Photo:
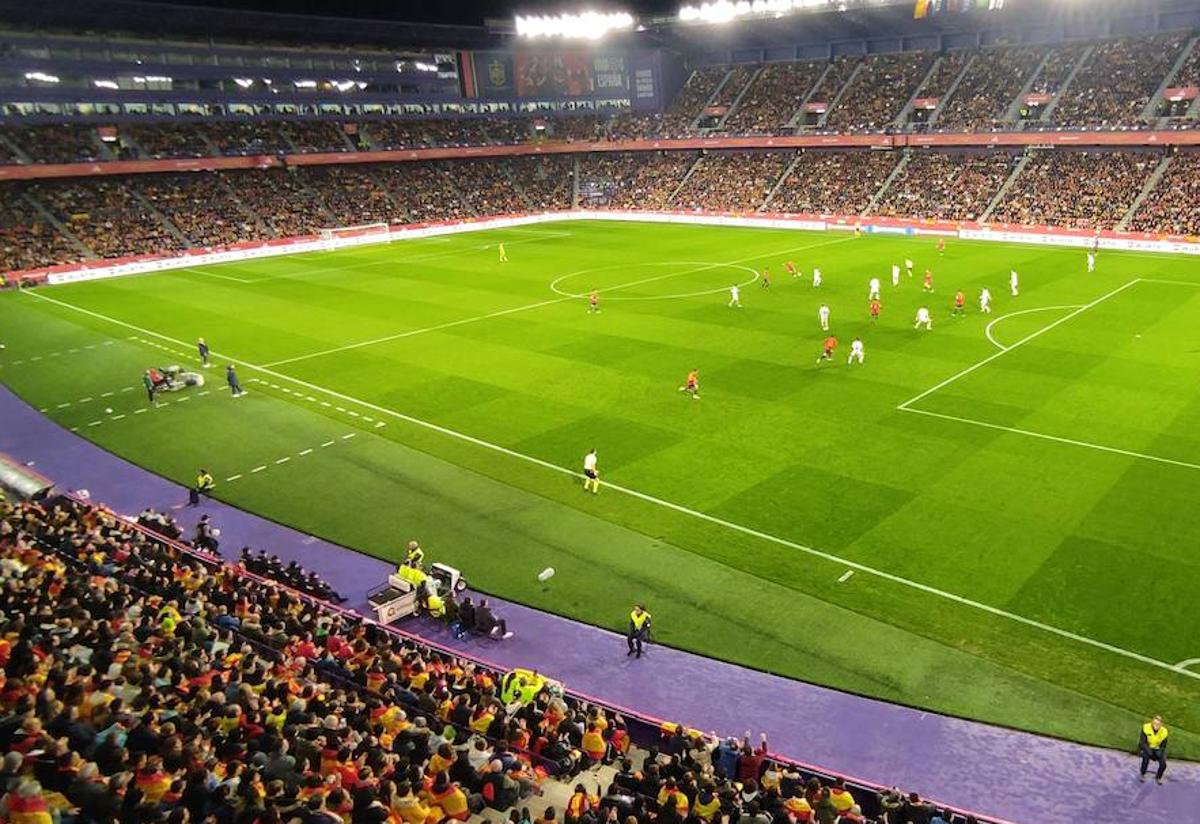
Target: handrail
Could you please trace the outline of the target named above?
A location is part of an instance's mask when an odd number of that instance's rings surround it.
[[[146,536],[176,550],[196,557],[212,566],[227,566],[259,583],[279,587],[295,597],[313,604],[319,608],[348,618],[356,623],[368,625],[449,656],[466,660],[499,673],[508,672],[506,667],[483,657],[447,646],[423,636],[378,621],[355,610],[317,598],[280,582],[251,572],[238,564],[229,562],[219,556],[166,537],[128,517],[87,499],[80,498],[72,492],[66,492],[63,496],[84,506],[104,510]],[[890,788],[881,784],[843,772],[835,772],[786,755],[768,752],[767,756],[770,760],[795,767],[801,772],[831,780],[840,777],[848,783],[881,795]],[[624,718],[634,720],[657,730],[669,721],[577,690],[564,687],[564,692],[575,699],[618,713]],[[1007,820],[926,798],[927,802],[941,808],[953,809],[960,814],[975,816],[981,824],[1017,824]]]

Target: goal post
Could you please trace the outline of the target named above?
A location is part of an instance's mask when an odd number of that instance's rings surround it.
[[[324,228],[319,230],[319,236],[329,248],[335,248],[343,246],[379,242],[385,242],[390,240],[390,225],[386,222],[378,222],[351,226]]]

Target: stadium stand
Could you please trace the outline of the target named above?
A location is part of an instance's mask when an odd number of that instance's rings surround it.
[[[156,124],[123,126],[119,131],[119,136],[133,141],[142,151],[143,156],[154,158],[196,158],[209,156],[213,154],[212,148],[208,143],[200,125]]]
[[[139,192],[162,216],[181,231],[193,246],[200,247],[228,246],[243,241],[263,240],[271,237],[265,227],[242,207],[228,186],[226,178],[214,172],[164,175],[136,175],[123,178],[130,190]],[[135,250],[140,253],[152,253],[152,248],[140,247]]]
[[[296,173],[307,189],[318,193],[331,215],[331,222],[316,228],[326,228],[370,223],[400,221],[404,219],[403,213],[397,208],[387,190],[376,178],[373,166],[355,165],[333,165],[304,167]]]
[[[575,158],[560,156],[524,156],[508,160],[509,172],[514,180],[518,182],[520,190],[530,209],[537,210],[568,209],[572,204],[572,179]]]
[[[825,126],[829,131],[882,131],[891,126],[930,68],[932,57],[929,53],[875,55],[865,59],[850,85],[828,115]]]
[[[651,118],[661,122],[657,130],[643,132],[643,136],[668,137],[687,135],[693,121],[701,113],[701,109],[717,90],[729,70],[726,66],[700,68],[694,71],[661,118]]]
[[[69,814],[78,823],[211,821],[245,822],[336,821],[424,824],[465,821],[488,808],[502,815],[521,803],[538,809],[557,796],[573,822],[621,820],[628,824],[730,818],[847,824],[917,821],[952,815],[915,796],[862,788],[770,758],[766,741],[717,740],[673,723],[653,727],[638,719],[638,739],[622,715],[579,700],[538,676],[502,672],[376,626],[272,579],[295,580],[320,594],[336,595],[309,575],[248,551],[239,566],[228,566],[169,542],[101,508],[67,497],[46,502],[0,503],[0,602],[3,626],[0,743],[4,748],[0,809],[16,820],[38,822]],[[596,790],[568,789],[584,769]],[[445,622],[459,620],[455,603]]]
[[[243,122],[224,121],[205,125],[205,131],[223,156],[253,155],[287,153],[294,150],[284,132],[282,123],[268,121],[249,123]]]
[[[723,131],[730,134],[782,134],[788,132],[787,124],[799,110],[807,93],[817,81],[826,66],[824,62],[770,63],[760,72],[736,109],[730,114],[723,127]]]
[[[823,78],[811,96],[811,102],[816,103],[832,104],[839,92],[846,84],[858,66],[861,58],[850,56],[842,56],[831,59]]]
[[[27,191],[48,207],[58,221],[98,257],[118,257],[136,250],[141,253],[154,253],[180,251],[188,245],[182,236],[172,232],[169,224],[133,194],[120,180],[103,179],[79,181],[45,181],[32,184]]]
[[[1050,50],[1046,59],[1036,76],[1031,87],[1032,92],[1051,95],[1058,94],[1089,47],[1087,44],[1073,44]]]
[[[244,206],[263,221],[276,237],[311,235],[319,228],[337,225],[321,195],[305,184],[306,178],[291,168],[229,172],[228,181],[235,195]],[[355,224],[364,222],[356,219]]]
[[[379,150],[391,150],[417,148],[429,145],[429,140],[425,134],[424,129],[426,122],[417,120],[385,120],[383,121],[371,121],[362,127],[372,148]]]
[[[1029,78],[1037,69],[1044,55],[1044,50],[1029,47],[983,49],[966,71],[955,92],[945,104],[936,124],[936,128],[946,130],[983,130],[997,127],[1004,118],[1008,108]]]
[[[85,256],[48,222],[34,211],[32,205],[23,199],[21,188],[18,184],[7,183],[0,185],[0,270],[13,271],[83,260]]]
[[[726,79],[710,102],[712,106],[723,107],[732,106],[758,71],[758,67],[754,65],[739,65],[730,69]]]
[[[794,152],[765,151],[761,152],[712,152],[703,156],[688,179],[671,200],[671,207],[682,209],[720,211],[753,211],[763,205],[780,176],[794,157]]]
[[[1161,232],[1195,236],[1200,234],[1200,182],[1200,153],[1193,152],[1179,154],[1173,157],[1160,182],[1141,203],[1129,227],[1138,231]]]
[[[63,124],[43,126],[9,127],[4,130],[4,136],[23,151],[33,163],[66,163],[92,161],[103,158],[104,154],[92,128],[80,125]]]
[[[993,214],[992,219],[999,222],[1048,225],[1085,229],[1110,229],[1115,227],[1128,211],[1141,189],[1146,177],[1157,164],[1157,156],[1127,152],[1064,152],[1051,150],[1035,153]]]
[[[619,172],[619,176],[614,176],[615,188],[612,205],[618,208],[662,209],[668,206],[670,198],[698,157],[696,152],[674,152],[640,155],[627,155],[621,161],[610,162],[609,171]]]
[[[327,121],[306,122],[302,121],[292,121],[284,124],[284,129],[296,151],[301,153],[320,152],[335,152],[346,151],[350,148],[341,124]]]
[[[1172,33],[1153,37],[1116,39],[1097,44],[1075,77],[1051,116],[1052,122],[1062,127],[1107,128],[1144,125],[1140,115],[1165,76],[1177,59],[1189,36],[1182,33]]]
[[[419,223],[463,218],[473,215],[440,165],[434,164],[414,163],[410,164],[389,164],[378,167],[379,177],[394,201],[412,222]]]
[[[899,160],[897,154],[890,152],[865,152],[805,151],[769,202],[767,210],[776,212],[823,213],[854,215],[862,213],[868,206]]]
[[[1015,157],[1007,153],[961,154],[920,152],[913,155],[902,171],[891,183],[877,205],[875,212],[882,215],[941,220],[978,220],[1010,174],[1016,161]]]

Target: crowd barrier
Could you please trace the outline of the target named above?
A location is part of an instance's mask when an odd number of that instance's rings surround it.
[[[28,285],[61,284],[277,256],[326,251],[364,245],[568,220],[606,220],[822,231],[859,231],[865,234],[956,237],[966,240],[1075,247],[1108,250],[1200,255],[1200,238],[1109,230],[1099,231],[957,221],[917,220],[897,217],[775,213],[577,209],[392,226],[389,231],[328,238],[309,236],[242,244],[216,249],[192,250],[180,254],[127,257],[9,272],[7,280]]]

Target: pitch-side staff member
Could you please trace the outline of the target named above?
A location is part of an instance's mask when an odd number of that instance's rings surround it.
[[[650,613],[641,605],[637,603],[630,614],[627,636],[628,655],[634,655],[639,659],[643,653],[643,643],[648,642],[652,621]]]
[[[1153,719],[1142,726],[1139,739],[1139,752],[1142,759],[1139,780],[1144,782],[1149,763],[1153,760],[1157,762],[1156,782],[1161,785],[1167,765],[1166,755],[1167,749],[1168,728],[1163,724],[1161,716],[1155,715]]]

